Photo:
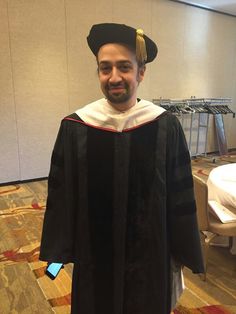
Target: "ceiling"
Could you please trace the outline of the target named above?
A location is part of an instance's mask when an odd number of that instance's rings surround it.
[[[208,9],[219,12],[224,13],[235,16],[236,18],[236,0],[182,0],[177,0],[177,2],[180,2]]]

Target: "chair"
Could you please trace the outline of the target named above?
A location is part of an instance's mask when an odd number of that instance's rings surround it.
[[[210,206],[208,203],[208,187],[205,181],[193,174],[194,190],[197,210],[198,226],[200,231],[201,237],[201,241],[203,238],[203,251],[204,255],[205,271],[204,275],[203,280],[206,280],[206,276],[208,260],[208,252],[209,246],[211,242],[217,235],[230,237],[232,244],[232,239],[236,234],[236,222],[222,223],[219,219],[214,216],[210,210]],[[229,210],[231,206],[227,206]]]

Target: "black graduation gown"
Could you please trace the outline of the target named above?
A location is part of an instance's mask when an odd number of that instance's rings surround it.
[[[190,158],[184,135],[178,119],[174,116],[165,112],[154,120],[141,126],[120,132],[113,131],[87,125],[74,113],[63,120],[53,151],[48,184],[48,197],[43,229],[40,256],[40,260],[68,263],[74,263],[72,286],[72,313],[81,314],[169,314],[171,310],[171,282],[170,259],[171,255],[179,263],[188,267],[195,273],[203,272],[203,267],[193,190]]]

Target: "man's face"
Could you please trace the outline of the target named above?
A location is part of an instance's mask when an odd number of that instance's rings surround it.
[[[134,104],[136,100],[137,88],[139,84],[143,79],[145,70],[145,67],[139,68],[136,59],[135,54],[128,48],[120,44],[111,44],[107,44],[101,47],[98,53],[97,59],[98,63],[98,73],[102,91],[107,99],[112,104],[120,104],[134,102]]]

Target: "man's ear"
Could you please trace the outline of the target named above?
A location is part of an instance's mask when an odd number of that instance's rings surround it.
[[[146,69],[146,65],[144,65],[140,67],[139,70],[138,78],[138,82],[141,82],[143,80]]]

